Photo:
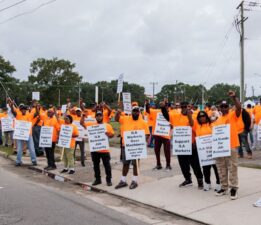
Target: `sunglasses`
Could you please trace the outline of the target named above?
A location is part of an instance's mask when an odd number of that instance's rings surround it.
[[[206,115],[200,115],[199,118],[206,117]]]

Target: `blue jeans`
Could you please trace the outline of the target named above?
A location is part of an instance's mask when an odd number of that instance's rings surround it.
[[[28,149],[29,149],[31,160],[33,163],[37,161],[36,158],[36,156],[34,146],[33,137],[31,136],[29,136],[29,140],[27,141],[26,141]],[[16,163],[22,163],[23,146],[24,140],[17,140],[17,156]]]

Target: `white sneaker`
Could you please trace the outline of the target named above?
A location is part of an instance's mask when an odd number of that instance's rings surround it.
[[[221,190],[221,184],[216,184],[216,186],[214,190],[215,192],[219,192],[217,191]]]
[[[211,188],[211,184],[204,183],[204,191],[209,191]]]

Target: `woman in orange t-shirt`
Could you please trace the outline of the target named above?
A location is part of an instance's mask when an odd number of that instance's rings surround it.
[[[208,115],[205,111],[200,111],[197,116],[196,120],[194,123],[193,129],[196,135],[197,136],[201,136],[208,135],[212,134],[212,126],[211,121]],[[216,186],[215,191],[219,191],[221,187],[220,182],[219,176],[217,168],[215,164],[211,165],[209,165],[201,167],[203,168],[204,179],[205,181],[204,187],[204,191],[209,191],[211,188],[211,182],[210,178],[211,172],[211,166],[214,170],[214,171],[216,178]]]

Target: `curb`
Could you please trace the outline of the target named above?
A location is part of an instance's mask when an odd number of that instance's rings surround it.
[[[161,210],[163,212],[176,216],[178,216],[184,219],[196,222],[202,224],[207,225],[209,225],[201,221],[191,218],[185,216],[168,210],[155,206],[135,200],[131,199],[127,197],[121,196],[93,186],[87,183],[74,181],[73,179],[56,174],[49,171],[47,171],[42,168],[38,166],[29,166],[28,169],[42,174],[60,182],[72,182],[70,183],[76,186],[80,186],[84,191],[91,191],[101,193],[105,193],[113,196],[118,198],[133,202],[152,208],[157,210]],[[0,151],[0,156],[1,156],[10,160],[14,161],[13,159],[9,157],[6,153]]]

